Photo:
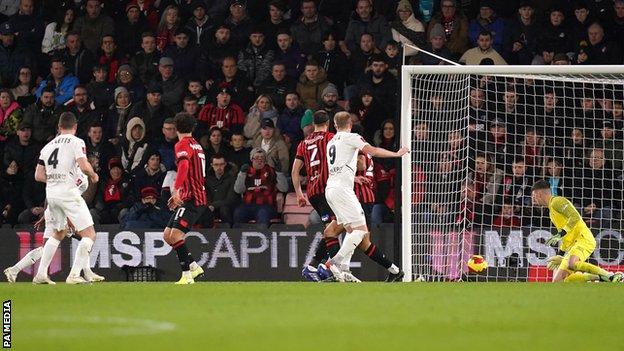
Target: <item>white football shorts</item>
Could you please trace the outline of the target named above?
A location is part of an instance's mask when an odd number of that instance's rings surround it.
[[[332,187],[333,188],[326,188],[325,196],[327,201],[335,215],[339,225],[355,227],[366,225],[366,220],[365,215],[360,203],[357,198],[353,189],[342,188],[340,187],[336,188]]]

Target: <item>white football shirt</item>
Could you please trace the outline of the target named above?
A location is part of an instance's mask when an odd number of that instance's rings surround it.
[[[354,180],[357,169],[357,159],[358,153],[364,146],[369,144],[359,135],[354,133],[337,132],[327,145],[327,159],[329,174],[326,188],[337,187],[342,187],[350,189],[354,189]]]
[[[45,165],[46,173],[46,196],[50,198],[66,198],[70,196],[75,196],[79,197],[81,193],[77,185],[77,181],[81,176],[82,173],[77,162],[78,159],[84,157],[86,160],[86,148],[83,140],[71,134],[63,134],[58,136],[51,141],[42,149],[39,159],[39,164]]]

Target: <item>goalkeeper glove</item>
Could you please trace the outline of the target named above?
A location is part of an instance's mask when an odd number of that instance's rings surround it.
[[[546,244],[550,246],[557,246],[560,241],[561,241],[562,237],[566,235],[567,234],[565,230],[561,229],[557,234],[552,236],[551,238],[547,240]]]
[[[552,257],[547,260],[547,266],[548,270],[553,271],[558,268],[561,263],[562,259],[563,261],[563,256],[559,255],[557,255]]]

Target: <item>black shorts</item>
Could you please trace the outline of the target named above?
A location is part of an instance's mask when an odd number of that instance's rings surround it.
[[[316,211],[324,224],[329,224],[334,218],[335,220],[335,215],[327,202],[324,192],[316,195],[309,199],[309,201],[312,206]]]
[[[193,203],[195,202],[187,201],[182,204],[182,206],[178,207],[173,214],[168,222],[167,227],[177,229],[185,233],[187,233],[203,214],[207,207],[205,206],[198,206]]]

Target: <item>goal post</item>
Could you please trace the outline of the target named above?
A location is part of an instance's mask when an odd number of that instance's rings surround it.
[[[448,281],[470,280],[483,281],[548,281],[551,276],[545,266],[546,259],[557,251],[544,242],[554,231],[548,217],[548,211],[533,206],[530,197],[531,184],[538,179],[548,180],[555,194],[569,197],[596,237],[597,248],[589,260],[611,270],[624,269],[622,210],[624,108],[624,66],[407,66],[401,70],[401,143],[411,149],[409,156],[402,159],[401,188],[402,267],[405,272],[405,280]],[[466,262],[473,253],[484,256],[490,266],[482,275],[468,273]]]

